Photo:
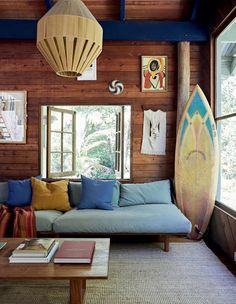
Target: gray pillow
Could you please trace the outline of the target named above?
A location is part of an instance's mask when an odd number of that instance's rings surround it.
[[[7,201],[8,195],[8,182],[0,182],[0,203],[3,203]]]
[[[120,207],[136,205],[145,204],[172,204],[171,193],[171,188],[169,180],[162,180],[160,181],[152,182],[148,183],[132,184],[121,184],[120,189],[120,196],[119,205]]]
[[[115,207],[119,207],[120,191],[120,185],[121,185],[119,181],[116,181],[113,187],[112,205],[113,209]]]
[[[82,189],[82,185],[81,182],[69,182],[68,188],[69,198],[70,203],[71,207],[75,207],[79,206]]]

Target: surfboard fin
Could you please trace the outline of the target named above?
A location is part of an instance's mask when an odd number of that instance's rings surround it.
[[[198,225],[196,223],[194,226],[195,231],[199,234],[198,235],[197,239],[204,237],[203,236],[203,234],[200,230]]]

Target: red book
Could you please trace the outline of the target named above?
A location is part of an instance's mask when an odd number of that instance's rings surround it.
[[[63,242],[59,249],[56,253],[54,257],[54,263],[91,263],[92,261],[95,248],[95,241],[75,241],[77,240],[69,241],[69,240]]]

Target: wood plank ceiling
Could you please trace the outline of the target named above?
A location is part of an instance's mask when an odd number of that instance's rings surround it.
[[[191,16],[194,0],[126,0],[126,19],[135,19],[170,20],[174,21],[181,20],[189,20]],[[39,19],[42,15],[46,13],[47,9],[45,4],[45,0],[0,0],[0,19]],[[84,0],[84,2],[98,20],[115,20],[119,18],[119,0]]]
[[[94,15],[99,20],[104,32],[104,40],[148,41],[169,41],[173,42],[182,41],[197,41],[202,42],[208,40],[208,32],[206,28],[197,22],[198,12],[200,0],[174,0],[164,1],[158,0],[154,1],[148,0],[143,1],[119,0],[104,1],[100,0],[83,0]],[[55,0],[43,0],[39,1],[23,0],[16,2],[13,0],[8,1],[4,0],[0,4],[0,39],[35,39],[36,33],[37,20],[52,6]]]

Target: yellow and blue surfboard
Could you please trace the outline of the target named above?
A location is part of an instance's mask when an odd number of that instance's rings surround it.
[[[218,140],[215,123],[211,109],[205,96],[200,87],[197,84],[188,101],[181,118],[178,130],[176,142],[175,161],[175,184],[177,204],[180,209],[188,218],[191,222],[193,227],[189,237],[192,239],[200,239],[206,230],[208,225],[214,208],[217,185],[219,160],[218,155]]]

